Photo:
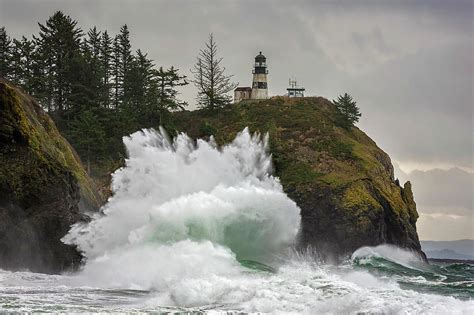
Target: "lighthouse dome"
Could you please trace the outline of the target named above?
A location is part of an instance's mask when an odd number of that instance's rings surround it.
[[[266,61],[266,57],[261,53],[263,52],[260,52],[259,55],[258,54],[255,58],[255,62],[264,62]]]

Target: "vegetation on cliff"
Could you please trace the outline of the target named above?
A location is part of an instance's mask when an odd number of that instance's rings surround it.
[[[15,82],[38,99],[87,164],[88,173],[100,178],[105,188],[110,179],[108,175],[122,164],[125,153],[122,143],[122,137],[142,128],[163,126],[173,134],[182,131],[195,138],[214,136],[219,145],[231,141],[239,131],[248,126],[251,131],[268,132],[275,170],[285,190],[301,207],[303,220],[300,244],[315,246],[325,252],[332,252],[337,255],[349,253],[361,246],[390,243],[420,251],[416,227],[417,214],[410,183],[400,187],[394,176],[390,158],[366,135],[353,125],[360,118],[360,112],[350,95],[345,94],[332,102],[322,98],[302,98],[290,99],[279,97],[261,101],[246,101],[230,106],[227,94],[233,86],[216,56],[216,48],[212,38],[198,58],[194,83],[198,85],[201,110],[177,112],[187,104],[178,99],[177,86],[187,85],[186,78],[174,68],[158,70],[142,51],[132,52],[128,27],[124,25],[113,41],[106,31],[100,32],[93,26],[85,36],[74,20],[58,10],[41,27],[37,38],[11,41],[4,28],[0,28],[0,74]],[[2,111],[0,133],[2,145],[0,158],[1,202],[14,196],[15,204],[23,209],[35,203],[49,185],[57,180],[57,188],[67,176],[71,192],[75,194],[77,184],[85,201],[95,205],[97,200],[89,178],[79,163],[74,152],[59,134],[51,120],[32,99],[2,81]],[[78,197],[72,196],[73,204]]]
[[[101,164],[110,164],[124,156],[122,141],[122,137],[142,128],[166,122],[170,111],[182,108],[188,104],[178,99],[178,87],[188,84],[185,77],[174,67],[167,68],[159,67],[139,48],[135,53],[132,47],[129,28],[124,24],[116,36],[110,36],[107,30],[98,30],[95,26],[87,31],[80,28],[77,21],[58,10],[43,23],[38,23],[40,31],[31,38],[12,39],[7,33],[6,29],[0,25],[0,76],[9,80],[22,88],[36,99],[41,107],[51,116],[62,133],[72,142],[85,161],[93,161],[92,165]],[[101,136],[108,141],[101,141]],[[97,141],[89,141],[91,137]]]
[[[416,229],[416,221],[418,217],[410,183],[400,187],[394,176],[390,158],[366,135],[356,127],[343,127],[338,124],[340,112],[333,103],[321,97],[288,99],[282,96],[262,101],[245,101],[226,107],[208,110],[174,112],[165,127],[170,133],[185,132],[193,138],[214,137],[217,143],[222,145],[232,140],[238,132],[247,126],[252,132],[269,133],[270,145],[274,166],[275,175],[279,177],[285,191],[301,207],[302,225],[299,243],[301,247],[312,246],[328,256],[340,257],[350,253],[362,246],[389,243],[421,252]],[[0,140],[2,144],[0,155],[0,182],[1,188],[0,209],[4,218],[0,230],[5,231],[12,225],[17,234],[25,233],[32,224],[36,224],[37,214],[44,210],[34,210],[37,204],[59,204],[60,213],[44,213],[43,224],[49,224],[50,217],[59,217],[58,229],[42,225],[35,233],[49,233],[53,231],[56,247],[66,246],[59,241],[71,224],[82,218],[78,206],[80,196],[90,204],[98,205],[99,201],[88,177],[70,146],[59,134],[51,120],[39,107],[34,100],[4,82],[0,82],[1,118]],[[81,257],[71,248],[68,253],[51,254],[50,262],[58,258],[54,255],[78,262]],[[63,268],[69,265],[61,258],[55,268]],[[2,235],[4,245],[9,241]],[[39,237],[30,235],[30,241]],[[120,164],[120,160],[115,160],[114,165]],[[29,223],[21,226],[20,221]]]
[[[246,101],[213,111],[203,110],[188,112],[178,112],[174,114],[174,124],[167,129],[185,132],[194,138],[214,136],[217,144],[223,144],[232,140],[238,131],[248,126],[252,132],[270,133],[270,148],[273,158],[275,173],[280,179],[285,191],[296,201],[302,210],[301,245],[313,245],[322,251],[337,255],[350,253],[361,246],[389,243],[420,251],[420,246],[416,230],[416,221],[418,217],[409,182],[401,188],[394,179],[393,169],[389,156],[379,148],[369,137],[356,127],[338,127],[339,112],[333,103],[321,97],[292,99],[280,97],[262,101]]]
[[[31,268],[42,271],[57,271],[69,267],[80,260],[80,255],[72,248],[61,243],[60,239],[68,230],[70,225],[82,219],[82,211],[97,209],[102,201],[81,164],[77,155],[65,139],[60,135],[53,122],[34,100],[5,81],[0,80],[0,266],[11,268]]]

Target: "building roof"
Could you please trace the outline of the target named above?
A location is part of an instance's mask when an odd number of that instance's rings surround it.
[[[233,91],[250,91],[253,90],[249,87],[238,87]]]
[[[256,56],[255,59],[256,62],[264,62],[266,61],[266,57],[263,55],[261,51],[260,51],[259,55]]]

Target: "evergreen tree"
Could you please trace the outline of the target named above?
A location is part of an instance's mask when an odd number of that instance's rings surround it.
[[[113,42],[111,38],[105,30],[101,35],[100,50],[100,55],[99,57],[102,81],[100,95],[101,93],[101,103],[104,108],[109,108],[111,105],[110,95],[111,87],[112,68],[113,54]]]
[[[118,108],[123,104],[129,102],[131,99],[131,86],[130,88],[131,81],[129,77],[133,59],[131,51],[131,46],[129,36],[129,31],[127,25],[123,25],[120,30],[120,33],[116,36],[114,41],[112,69],[113,73],[114,107]]]
[[[88,48],[90,52],[91,56],[90,60],[93,66],[97,68],[99,67],[99,63],[101,51],[101,32],[97,30],[96,26],[93,27],[93,28],[89,30],[87,34],[88,36],[85,42],[86,42]]]
[[[138,50],[135,56],[131,53],[130,35],[127,25],[123,26],[113,41],[106,31],[100,33],[95,26],[84,37],[76,21],[58,11],[53,14],[44,25],[39,23],[40,33],[31,40],[24,37],[12,41],[7,35],[4,27],[0,28],[0,74],[14,81],[36,97],[40,103],[51,115],[60,129],[65,133],[87,163],[90,172],[90,163],[100,159],[104,151],[118,159],[123,153],[122,136],[133,132],[141,128],[154,126],[163,123],[163,117],[168,118],[170,111],[182,109],[188,104],[177,99],[179,87],[188,84],[185,76],[179,74],[178,69],[171,67],[165,71],[161,66],[158,70],[144,51]],[[219,62],[212,67],[220,72]],[[215,45],[211,38],[211,44],[215,57]]]
[[[90,29],[87,35],[87,39],[85,40],[87,53],[88,53],[86,61],[91,68],[93,76],[95,89],[99,92],[101,89],[101,85],[103,81],[102,76],[101,78],[103,72],[101,68],[100,55],[101,57],[101,33],[95,26],[91,29]],[[101,101],[97,100],[97,104]]]
[[[21,41],[14,39],[11,51],[10,66],[10,79],[18,85],[25,89],[25,91],[31,94],[34,94],[34,88],[36,85],[37,75],[35,67],[35,43],[23,36]]]
[[[163,103],[163,107],[168,110],[184,109],[187,105],[187,103],[176,99],[179,93],[176,87],[179,87],[187,85],[186,76],[178,74],[179,69],[175,69],[173,66],[166,71],[161,67],[153,72],[159,85],[159,98],[161,103]]]
[[[43,64],[48,68],[46,74],[49,78],[45,78],[45,84],[51,84],[47,88],[51,94],[50,100],[51,104],[47,105],[49,109],[53,109],[58,111],[60,117],[70,104],[68,103],[72,85],[76,78],[76,74],[71,71],[72,65],[71,63],[77,60],[77,54],[80,54],[80,41],[82,36],[82,32],[77,26],[77,22],[69,17],[64,15],[61,11],[57,11],[54,15],[49,18],[44,25],[39,23],[40,30],[39,37],[39,47],[42,56],[49,59]]]
[[[65,118],[68,120],[83,111],[97,110],[99,106],[100,90],[100,85],[101,81],[97,69],[97,60],[94,60],[93,52],[87,41],[84,41],[81,46],[81,53],[74,56],[69,65],[71,73],[74,73],[74,79],[71,83],[70,92],[68,100],[70,105],[68,110],[65,114]]]
[[[122,96],[122,82],[120,74],[120,50],[119,39],[117,35],[114,40],[113,49],[112,73],[113,81],[113,108],[115,109],[119,108],[121,102]]]
[[[349,94],[345,93],[344,95],[340,95],[337,100],[333,100],[333,103],[336,107],[338,111],[338,114],[336,122],[342,127],[348,129],[354,125],[358,121],[361,116],[359,109],[356,105],[356,103]]]
[[[128,103],[131,101],[133,93],[131,86],[133,85],[133,80],[130,76],[130,72],[132,67],[133,58],[131,48],[131,43],[130,43],[128,26],[126,24],[121,27],[120,32],[118,36],[119,50],[118,48],[119,58],[119,71],[118,71],[120,86],[121,94],[121,103]]]
[[[5,27],[0,27],[0,77],[8,78],[9,77],[10,69],[11,48],[11,40],[9,36],[8,36],[6,32]]]
[[[76,149],[83,158],[85,158],[87,167],[87,171],[90,175],[91,169],[91,161],[96,161],[98,157],[102,154],[105,143],[105,133],[102,124],[97,115],[95,115],[91,110],[84,110],[70,123],[69,135],[73,142]]]
[[[198,89],[198,95],[197,99],[201,108],[213,109],[219,107],[225,106],[231,102],[231,96],[227,95],[238,85],[231,82],[232,75],[225,75],[225,68],[221,64],[223,58],[219,58],[217,55],[217,45],[213,38],[213,34],[210,34],[208,42],[205,43],[205,48],[200,50],[193,72],[194,76],[194,83]]]
[[[101,51],[101,33],[94,27],[88,31],[87,38],[82,42],[81,54],[77,54],[72,62],[72,66],[76,75],[75,81],[72,87],[72,91],[71,100],[72,107],[76,110],[82,110],[83,108],[100,107],[102,98],[101,91],[103,90],[102,85],[103,81],[100,57]]]
[[[169,111],[179,109],[183,109],[188,104],[177,99],[178,92],[175,87],[183,86],[188,84],[185,79],[186,77],[178,74],[178,70],[172,67],[165,71],[161,66],[158,70],[154,69],[150,69],[150,75],[147,80],[147,89],[145,95],[143,110],[141,114],[142,116],[141,123],[147,127],[151,127],[163,124],[163,117],[168,116]]]
[[[129,105],[133,107],[136,111],[140,112],[144,112],[145,103],[147,94],[150,89],[150,83],[152,79],[153,75],[152,70],[154,66],[153,62],[139,49],[135,58],[134,58],[128,71],[127,79],[129,80],[127,88],[129,89],[127,93],[129,98]]]
[[[21,86],[22,77],[21,46],[21,42],[16,39],[13,39],[10,51],[9,66],[9,72],[8,79],[10,80],[17,85]]]
[[[34,95],[44,109],[51,113],[54,110],[53,105],[53,88],[54,84],[53,65],[53,56],[49,55],[47,51],[41,47],[41,39],[33,35],[33,41],[36,48],[35,49],[33,60],[33,65]]]

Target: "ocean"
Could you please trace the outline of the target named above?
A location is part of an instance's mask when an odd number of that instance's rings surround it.
[[[300,225],[299,207],[284,193],[278,178],[271,176],[271,157],[268,152],[268,137],[251,135],[246,128],[228,145],[218,148],[213,139],[193,141],[183,134],[171,140],[164,131],[143,130],[123,139],[129,155],[125,166],[114,173],[112,184],[113,195],[99,214],[94,214],[91,222],[74,225],[62,241],[78,246],[87,259],[84,265],[78,272],[50,275],[27,272],[0,271],[0,312],[122,312],[301,313],[474,314],[474,265],[462,263],[426,265],[413,253],[388,245],[360,248],[339,265],[328,264],[316,259],[318,252],[294,250]]]

